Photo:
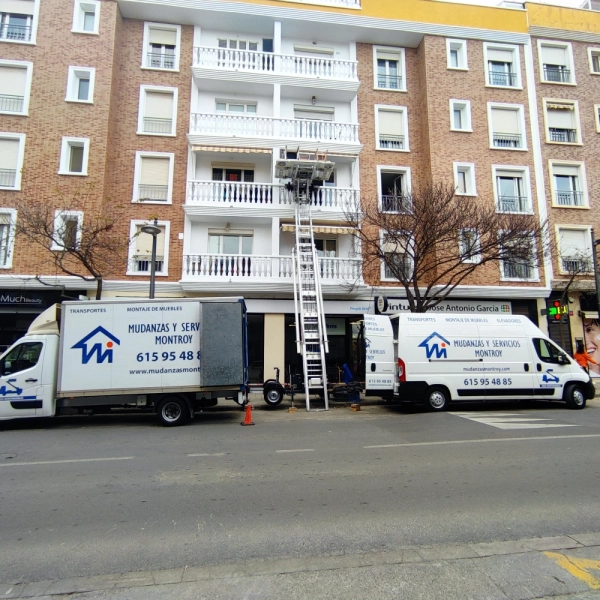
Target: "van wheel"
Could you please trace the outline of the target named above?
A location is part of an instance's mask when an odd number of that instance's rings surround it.
[[[585,393],[579,385],[575,384],[570,384],[566,386],[563,397],[566,403],[568,408],[578,410],[583,409],[586,405],[586,400]]]
[[[170,427],[182,425],[186,423],[190,420],[190,412],[186,402],[182,399],[176,396],[172,396],[164,399],[159,403],[156,410],[159,421],[163,426]]]
[[[278,387],[271,387],[264,391],[263,397],[265,401],[269,406],[274,407],[280,404],[283,398],[283,394],[282,390]]]
[[[434,412],[440,412],[446,409],[450,401],[448,392],[445,388],[438,386],[433,386],[428,389],[426,395],[426,400],[425,402],[427,410]]]

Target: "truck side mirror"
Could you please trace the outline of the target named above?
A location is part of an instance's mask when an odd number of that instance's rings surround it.
[[[567,356],[563,354],[559,354],[558,357],[558,364],[563,365],[571,364]]]

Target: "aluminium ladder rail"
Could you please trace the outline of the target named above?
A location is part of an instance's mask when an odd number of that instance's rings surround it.
[[[329,351],[320,278],[320,267],[314,241],[312,218],[310,210],[310,190],[303,190],[297,197],[295,219],[296,246],[292,262],[294,281],[294,298],[296,318],[296,340],[298,352],[302,354],[307,412],[310,411],[310,393],[313,389],[324,397],[325,411],[329,409],[328,404],[327,383],[325,353]]]

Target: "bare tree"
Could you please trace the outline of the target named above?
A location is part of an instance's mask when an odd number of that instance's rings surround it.
[[[95,196],[93,185],[89,184],[68,198],[57,191],[51,198],[30,198],[16,202],[17,216],[14,237],[33,246],[42,248],[46,251],[47,263],[56,270],[68,275],[78,277],[87,282],[96,282],[96,299],[101,299],[103,278],[110,271],[122,268],[126,263],[130,241],[128,235],[119,230],[119,225],[125,222],[123,207],[117,206],[107,200],[101,204]]]
[[[537,267],[543,252],[545,227],[535,215],[510,212],[511,207],[505,212],[498,212],[493,202],[456,196],[454,188],[446,183],[437,183],[414,189],[410,195],[384,195],[381,206],[370,201],[346,211],[346,220],[355,230],[367,271],[378,274],[382,264],[388,277],[397,280],[404,289],[411,312],[426,312],[442,302],[454,289],[482,267],[490,263],[502,264],[506,278],[528,279]]]

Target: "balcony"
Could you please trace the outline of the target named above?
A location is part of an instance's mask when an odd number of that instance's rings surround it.
[[[227,114],[201,113],[191,113],[189,140],[193,144],[216,145],[234,147],[249,145],[253,147],[269,148],[297,143],[307,150],[339,151],[358,154],[362,148],[358,138],[358,124],[326,121]]]
[[[0,39],[5,40],[27,42],[31,40],[32,28],[30,25],[23,25],[6,23],[2,23],[0,26]]]
[[[584,197],[582,191],[577,191],[573,190],[569,191],[561,190],[555,190],[556,203],[561,206],[584,206]]]
[[[250,183],[215,181],[189,181],[187,193],[186,203],[190,205],[211,205],[218,206],[236,204],[242,206],[283,206],[294,208],[295,204],[293,194],[283,186],[270,183]],[[323,186],[312,191],[311,198],[311,205],[316,208],[343,211],[357,205],[359,196],[358,190],[350,188],[327,187]]]
[[[524,196],[500,196],[498,200],[498,208],[499,212],[520,213],[529,213],[531,210],[528,197]]]
[[[133,256],[133,265],[132,271],[136,273],[150,273],[151,261],[150,257],[146,256]],[[157,257],[157,259],[155,262],[155,273],[159,274],[163,272],[164,262],[164,257]]]
[[[14,188],[16,183],[16,173],[17,173],[15,169],[0,169],[0,187],[10,188]]]
[[[24,106],[24,97],[22,96],[0,94],[0,112],[5,112],[22,113]]]
[[[382,74],[377,74],[377,87],[383,89],[398,90],[402,90],[402,78],[401,76]]]
[[[143,133],[167,134],[171,134],[173,126],[173,120],[171,119],[144,117],[143,120]]]
[[[394,212],[403,213],[410,212],[411,208],[411,204],[409,198],[401,195],[381,195],[381,212]]]
[[[493,135],[493,147],[500,148],[522,148],[522,136],[519,134],[510,134],[506,133],[494,132]]]
[[[501,72],[490,70],[488,73],[488,81],[489,85],[505,87],[515,87],[517,82],[517,74],[510,72]]]
[[[293,284],[292,256],[253,255],[239,255],[189,254],[183,256],[183,279],[189,281],[197,280],[208,281],[252,281],[270,283],[277,279],[281,283]],[[355,282],[360,280],[362,276],[362,260],[353,258],[319,258],[320,273],[322,284],[338,284],[342,282]]]
[[[151,53],[147,53],[146,58],[146,67],[166,69],[175,69],[175,62],[176,58],[174,54]]]
[[[379,134],[379,149],[394,150],[403,150],[405,147],[405,136],[401,135]]]
[[[561,83],[569,83],[571,80],[571,71],[562,66],[558,65],[544,65],[543,68],[544,75],[544,79],[546,82]]]
[[[585,273],[593,273],[593,262],[588,259],[566,258],[561,258],[561,265],[562,271],[568,273],[572,274]]]
[[[154,185],[140,184],[138,187],[138,202],[166,202],[168,199],[168,185]]]
[[[502,265],[502,269],[503,277],[509,279],[518,279],[527,280],[536,279],[537,277],[536,268],[527,263],[517,262],[512,263],[510,262],[504,262]]]
[[[574,129],[554,128],[550,128],[549,131],[550,137],[550,141],[554,142],[571,143],[577,143],[577,131]]]

